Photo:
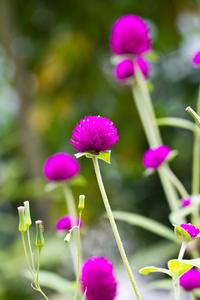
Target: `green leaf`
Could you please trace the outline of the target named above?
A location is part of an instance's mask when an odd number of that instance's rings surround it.
[[[172,241],[177,243],[178,242],[174,234],[173,230],[170,229],[166,226],[158,222],[151,219],[137,214],[125,212],[115,211],[113,213],[115,219],[123,221],[128,223],[132,225],[136,225],[141,227],[145,229]]]
[[[76,285],[75,282],[72,282],[67,280],[59,275],[56,274],[52,272],[44,271],[40,270],[39,275],[39,282],[41,286],[45,287],[50,288],[50,289],[62,294],[71,293],[73,293],[75,290]],[[32,277],[29,271],[30,270],[24,270],[23,273],[24,276],[29,279],[32,280]]]
[[[191,265],[195,267],[200,268],[200,258],[196,258],[198,259],[183,260],[181,261],[183,262]]]
[[[175,277],[179,277],[184,273],[191,269],[193,266],[193,264],[192,263],[186,263],[185,260],[171,260],[168,262],[168,266],[170,270],[173,274]],[[189,260],[187,261],[189,262]]]
[[[75,155],[75,156],[77,159],[83,156],[86,156],[88,158],[92,158],[92,156],[97,156],[97,158],[103,160],[108,163],[110,164],[110,160],[111,150],[105,150],[107,151],[98,152],[100,153],[96,152],[80,152],[76,154]]]
[[[148,274],[154,272],[159,272],[164,273],[172,277],[172,272],[170,270],[163,268],[159,268],[152,266],[148,266],[150,267],[146,267],[139,270],[140,273],[143,274],[147,275]]]
[[[76,186],[74,187],[79,186],[85,186],[86,184],[86,178],[85,180],[84,176],[80,175],[78,175],[73,178],[69,180],[68,179],[68,184],[71,186]]]
[[[182,241],[190,241],[191,239],[191,237],[189,233],[184,229],[180,226],[176,225],[173,224],[173,225],[175,228],[175,233],[178,239]]]
[[[145,57],[146,58],[150,60],[150,61],[157,62],[159,60],[159,56],[157,52],[153,51],[149,51],[148,53],[144,55]]]
[[[159,126],[168,126],[181,128],[193,131],[193,132],[196,131],[196,125],[192,122],[181,118],[177,118],[169,117],[167,118],[157,118],[156,121]]]

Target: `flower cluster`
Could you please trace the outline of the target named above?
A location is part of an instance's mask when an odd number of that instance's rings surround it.
[[[197,288],[200,288],[200,271],[196,269],[193,268],[183,274],[180,278],[180,286],[184,289],[190,291]]]
[[[188,197],[181,199],[181,205],[182,207],[186,207],[190,205],[191,203],[191,198],[189,195]]]
[[[92,151],[97,152],[101,152],[107,150],[114,145],[119,138],[117,134],[117,130],[114,125],[109,119],[98,116],[88,116],[83,119],[81,119],[79,124],[74,128],[72,138],[70,141],[71,144],[73,144],[75,150],[82,152],[90,152]]]
[[[181,224],[180,227],[181,227],[189,234],[191,238],[196,238],[200,233],[200,229],[189,223],[187,224]]]
[[[192,59],[193,66],[194,65],[198,67],[200,66],[200,51],[199,51],[197,52],[196,52]]]
[[[94,258],[90,258],[85,261],[82,268],[82,272],[80,280],[83,293],[87,289],[86,295],[87,299],[88,300],[113,300],[115,297],[117,293],[117,282],[114,275],[113,271],[113,267],[112,263],[107,260],[106,258],[102,257],[92,257]]]
[[[48,158],[45,163],[43,168],[43,172],[46,178],[51,181],[64,181],[69,179],[76,175],[79,171],[80,167],[78,162],[75,158],[70,155],[66,153],[56,153]]]
[[[77,225],[78,227],[79,223],[79,219],[78,217],[74,217],[67,215],[64,216],[58,219],[56,223],[55,228],[58,231],[65,231],[70,230],[73,226]],[[82,227],[82,220],[80,223],[80,227]]]
[[[158,146],[152,147],[146,151],[143,157],[143,165],[148,169],[157,169],[163,162],[167,160],[171,152],[170,148],[164,145],[160,145]]]
[[[146,79],[147,79],[149,72],[149,64],[141,55],[147,52],[151,49],[151,39],[149,35],[149,28],[143,20],[137,16],[133,15],[125,15],[118,19],[113,26],[110,39],[110,42],[112,50],[115,55],[121,55],[126,56],[119,62],[115,68],[114,73],[115,76],[119,81],[124,83],[129,78],[134,76],[136,64],[143,74]],[[135,58],[131,59],[129,55],[133,55]]]

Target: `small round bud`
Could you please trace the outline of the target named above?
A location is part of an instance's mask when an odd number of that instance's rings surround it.
[[[43,232],[43,227],[42,222],[41,220],[37,220],[36,222],[35,220],[36,228],[36,246],[37,246],[39,250],[41,250],[45,243],[44,241]]]
[[[29,201],[25,201],[24,203],[25,211],[25,220],[27,228],[29,228],[32,223],[30,214],[30,210]]]
[[[16,209],[18,209],[19,217],[19,226],[18,228],[19,230],[23,235],[24,231],[25,233],[27,229],[25,219],[25,213],[24,215],[25,208],[24,206],[20,206]]]
[[[79,203],[78,207],[81,212],[84,208],[85,202],[85,195],[80,195],[79,198]]]
[[[64,239],[64,242],[68,243],[70,241],[71,237],[71,232],[67,234]]]

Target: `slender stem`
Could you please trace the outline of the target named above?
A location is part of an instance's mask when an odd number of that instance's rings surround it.
[[[36,290],[41,293],[46,300],[50,300],[49,299],[41,289],[40,288]]]
[[[27,253],[25,241],[24,236],[24,232],[22,235],[22,239],[25,255],[28,266],[29,269],[34,282],[36,289],[37,287],[37,283],[35,277],[35,275],[34,275],[30,265]]]
[[[182,260],[187,246],[187,242],[183,241],[182,243],[178,257],[178,260]]]
[[[96,175],[98,183],[101,193],[103,200],[107,213],[113,232],[119,249],[121,256],[128,274],[134,290],[137,298],[139,300],[143,299],[141,297],[138,289],[133,275],[124,249],[123,246],[117,227],[113,216],[104,186],[101,175],[98,162],[98,158],[96,156],[92,156],[92,158]]]
[[[173,279],[174,290],[175,294],[175,300],[180,300],[180,291],[179,280],[178,276],[177,279],[175,276]]]
[[[39,275],[40,261],[40,259],[41,249],[39,249],[38,260],[37,274],[37,283],[39,287],[39,285],[38,279]]]
[[[77,212],[75,204],[75,201],[72,192],[67,183],[64,183],[63,185],[65,197],[67,209],[70,216],[74,217],[73,219],[72,217],[72,227],[76,225],[74,221],[75,221],[75,218],[77,216]],[[71,238],[69,245],[69,248],[72,259],[73,265],[74,273],[77,277],[77,254],[75,250],[77,249],[77,234],[75,231]]]
[[[191,291],[190,294],[191,296],[191,300],[196,300],[196,297],[194,291]]]
[[[33,271],[34,275],[35,273],[34,258],[34,256],[31,245],[30,238],[30,232],[28,227],[27,231],[28,243],[30,252],[32,265]]]
[[[81,210],[79,213],[79,218],[78,233],[78,256],[77,271],[77,276],[76,287],[75,296],[74,300],[76,300],[77,296],[78,289],[79,285],[79,281],[80,269],[80,232],[81,216]]]
[[[181,182],[172,171],[168,166],[167,164],[164,168],[164,169],[172,183],[176,188],[180,194],[182,198],[185,198],[189,196],[188,192],[187,191]]]
[[[153,119],[154,115],[153,109],[149,95],[147,98],[148,93],[145,81],[143,77],[139,75],[141,73],[140,70],[137,70],[136,75],[136,82],[132,89],[133,94],[136,106],[138,110],[139,115],[144,128],[145,133],[150,147],[156,146],[163,143],[162,142],[155,119]],[[175,190],[168,177],[166,177],[164,171],[161,166],[158,171],[159,176],[166,196],[170,207],[171,211],[175,211],[179,209],[177,195]],[[145,93],[144,95],[143,89],[145,89]]]
[[[192,194],[199,194],[200,190],[200,130],[196,125],[196,130],[194,134],[194,138],[193,155],[193,161],[192,178]]]

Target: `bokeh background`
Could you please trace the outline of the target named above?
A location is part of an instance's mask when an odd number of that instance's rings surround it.
[[[59,274],[68,279],[73,279],[67,246],[54,230],[54,224],[59,217],[67,213],[63,194],[59,188],[50,193],[45,190],[46,181],[41,170],[46,158],[57,152],[67,152],[74,155],[74,150],[69,141],[74,127],[81,118],[88,115],[99,115],[111,119],[118,129],[119,140],[112,149],[111,166],[101,162],[101,169],[112,208],[119,210],[133,212],[147,216],[170,226],[168,218],[169,209],[157,175],[145,178],[143,174],[142,156],[148,145],[129,89],[117,83],[113,76],[113,70],[109,40],[112,24],[123,14],[136,14],[145,19],[151,29],[153,48],[158,54],[159,60],[151,65],[152,97],[157,117],[171,116],[191,119],[184,109],[189,105],[195,108],[200,76],[200,71],[191,65],[191,57],[200,47],[200,1],[190,0],[143,0],[77,1],[0,0],[0,300],[41,299],[31,288],[29,281],[22,276],[22,271],[26,266],[18,226],[17,207],[27,200],[31,202],[31,212],[33,220],[42,219],[45,227],[46,251],[42,258],[42,268]],[[104,208],[97,185],[91,160],[80,157],[81,174],[84,179],[72,188],[77,204],[79,194],[86,194],[86,206],[83,216],[85,227],[83,234],[83,251],[86,256],[106,254],[109,260],[118,261],[119,255],[107,221],[104,217]],[[173,149],[177,149],[179,154],[171,164],[172,169],[185,185],[190,193],[191,187],[192,145],[193,139],[192,134],[186,130],[162,127],[163,142]],[[125,246],[129,255],[151,247],[164,241],[151,233],[119,222],[120,231],[126,242]],[[54,299],[67,299],[48,288],[47,293]],[[31,232],[34,241],[34,225]]]

